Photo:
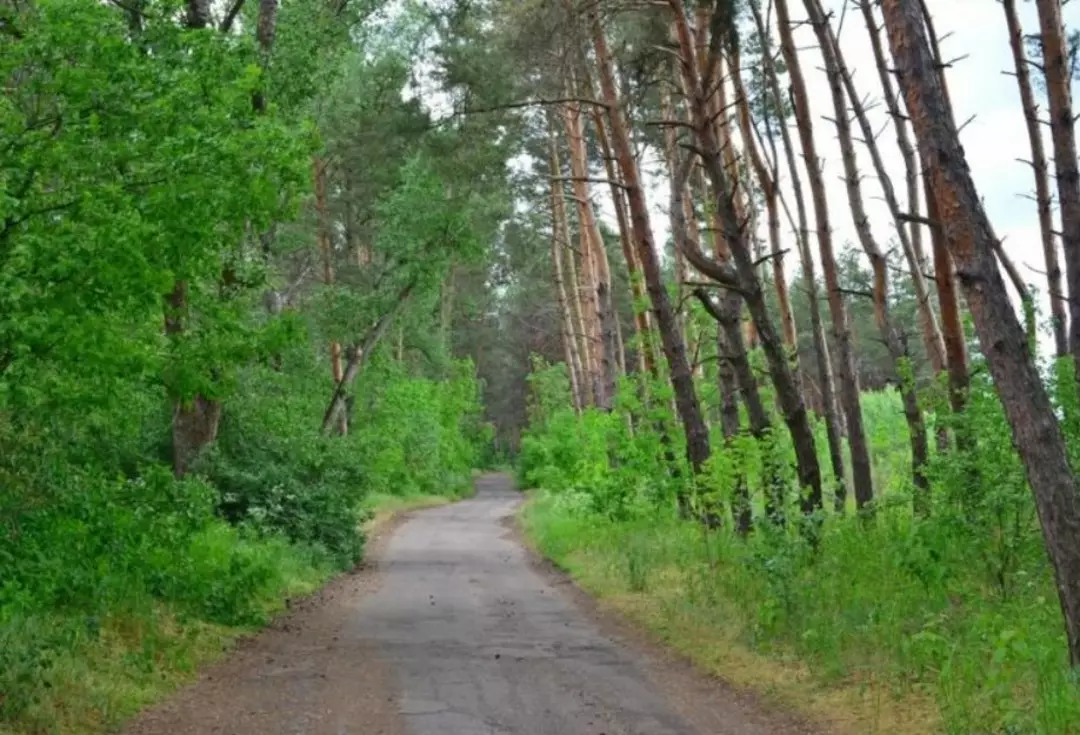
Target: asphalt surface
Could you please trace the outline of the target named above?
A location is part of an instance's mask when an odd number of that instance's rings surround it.
[[[569,585],[541,565],[521,543],[509,522],[522,499],[506,475],[480,477],[475,499],[415,513],[375,547],[376,568],[339,581],[168,702],[145,713],[127,731],[129,735],[192,735],[199,732],[239,735],[763,735],[812,732],[808,728],[670,660],[666,661],[612,632],[595,610],[588,610]]]

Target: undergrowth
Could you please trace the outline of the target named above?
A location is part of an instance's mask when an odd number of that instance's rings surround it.
[[[470,487],[470,472],[485,437],[477,421],[478,393],[470,366],[462,364],[446,384],[407,375],[388,360],[360,379],[369,401],[354,417],[355,430],[346,437],[320,438],[315,420],[330,391],[329,381],[306,347],[286,355],[284,370],[251,367],[228,406],[216,447],[185,480],[177,480],[156,452],[168,427],[152,409],[135,422],[102,422],[102,426],[132,427],[113,431],[107,460],[75,465],[86,446],[79,436],[70,446],[7,433],[7,446],[20,450],[3,458],[0,485],[21,490],[1,496],[0,523],[0,733],[95,733],[110,729],[187,678],[202,664],[219,657],[235,638],[263,626],[292,597],[307,594],[361,558],[367,523],[377,514],[458,497]]]
[[[716,531],[678,518],[672,496],[680,480],[668,472],[655,435],[642,420],[631,433],[624,414],[588,411],[581,417],[557,407],[558,379],[541,391],[534,382],[533,426],[525,440],[518,471],[525,486],[541,488],[524,515],[528,532],[542,552],[570,571],[585,587],[623,609],[684,652],[738,684],[772,692],[794,705],[849,725],[848,732],[1041,733],[1059,735],[1080,732],[1080,690],[1068,666],[1060,609],[1027,486],[997,400],[985,379],[975,379],[965,419],[979,451],[939,453],[932,458],[933,510],[925,519],[912,516],[906,429],[895,393],[867,395],[864,400],[878,484],[883,489],[874,519],[824,512],[816,550],[794,523],[780,529],[764,522],[759,502],[755,530],[745,538],[735,534],[730,518]],[[756,489],[764,452],[790,453],[779,434],[769,447],[744,436],[726,450],[715,451],[709,472],[692,491],[697,503],[729,508],[733,480],[743,473]],[[790,494],[788,516],[798,518],[794,491]]]

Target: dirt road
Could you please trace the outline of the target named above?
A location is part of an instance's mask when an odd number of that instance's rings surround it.
[[[127,731],[129,735],[191,735],[198,733],[245,735],[764,735],[813,732],[805,726],[697,674],[597,613],[555,573],[545,570],[519,542],[509,522],[521,498],[505,475],[481,477],[475,499],[417,513],[373,549],[377,567],[342,579],[252,641],[193,686],[139,718]]]

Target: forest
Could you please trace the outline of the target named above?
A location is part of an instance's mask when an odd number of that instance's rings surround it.
[[[512,467],[528,496],[520,521],[532,543],[590,592],[724,680],[864,733],[1078,733],[1080,725],[1080,179],[1072,95],[1080,16],[1063,0],[27,0],[0,2],[0,532],[0,734],[111,732],[300,597],[362,562],[373,516],[469,495],[475,471]]]

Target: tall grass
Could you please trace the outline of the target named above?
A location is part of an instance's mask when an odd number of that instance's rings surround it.
[[[659,501],[639,485],[624,486],[620,462],[638,454],[644,439],[630,435],[619,416],[554,417],[534,428],[525,444],[520,471],[528,485],[541,488],[525,513],[526,528],[541,551],[574,574],[587,588],[627,610],[679,648],[740,684],[776,691],[813,712],[848,721],[850,732],[1043,733],[1057,735],[1080,732],[1080,687],[1068,665],[1060,612],[1028,489],[992,389],[976,381],[965,421],[979,442],[977,453],[936,453],[929,468],[934,496],[932,516],[922,520],[911,515],[910,458],[906,427],[895,394],[866,395],[864,405],[879,496],[874,520],[823,512],[819,547],[814,551],[794,526],[778,530],[761,522],[747,539],[734,534],[730,520],[716,532],[676,518],[670,494]],[[738,445],[728,451],[716,450],[712,469],[696,497],[726,501],[733,472],[745,471],[756,489],[759,447]],[[659,486],[671,482],[658,456],[647,472]],[[606,474],[595,468],[600,456],[617,466]],[[778,452],[790,451],[778,435]]]

